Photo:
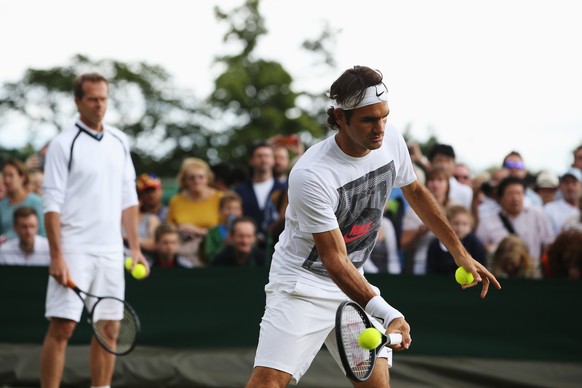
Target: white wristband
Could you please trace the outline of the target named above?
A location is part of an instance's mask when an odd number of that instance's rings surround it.
[[[400,312],[388,304],[381,296],[377,295],[370,300],[365,307],[365,311],[370,315],[376,318],[383,320],[382,323],[385,329],[390,323],[393,319],[404,317]]]

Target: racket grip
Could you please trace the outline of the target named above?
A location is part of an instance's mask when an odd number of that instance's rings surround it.
[[[67,282],[66,285],[68,288],[75,289],[77,287],[75,283],[69,278],[67,278]]]
[[[388,339],[388,345],[394,345],[402,343],[402,334],[396,333],[392,334],[389,334],[387,335]]]

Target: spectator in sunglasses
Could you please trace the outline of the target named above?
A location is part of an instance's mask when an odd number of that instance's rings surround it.
[[[503,160],[502,167],[509,170],[509,176],[516,177],[526,182],[525,199],[524,206],[537,206],[541,208],[543,206],[543,202],[540,196],[527,184],[528,180],[528,173],[523,159],[520,153],[516,151],[512,151],[507,154]]]

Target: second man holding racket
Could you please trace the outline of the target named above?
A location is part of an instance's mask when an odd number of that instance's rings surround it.
[[[49,281],[46,300],[46,317],[50,320],[41,355],[41,384],[43,388],[58,387],[62,378],[67,344],[82,314],[83,304],[74,292],[66,287],[68,278],[72,279],[84,290],[96,295],[124,298],[123,246],[120,221],[125,229],[134,262],[140,262],[148,268],[148,264],[140,250],[137,233],[138,215],[138,203],[135,185],[135,171],[130,154],[128,140],[120,130],[101,123],[107,109],[108,91],[108,81],[98,73],[89,73],[79,77],[74,84],[75,102],[80,115],[74,126],[64,131],[51,141],[46,157],[44,189],[44,205],[45,221],[50,250]],[[115,356],[107,352],[93,338],[90,354],[92,387],[108,387],[111,383],[115,360]]]
[[[262,319],[254,368],[247,387],[283,387],[302,378],[324,342],[339,364],[334,328],[336,309],[341,302],[349,298],[364,307],[369,316],[377,317],[387,333],[402,333],[403,343],[393,347],[394,351],[406,349],[411,345],[410,327],[400,312],[391,306],[363,276],[362,267],[374,246],[386,202],[393,187],[401,187],[408,202],[423,221],[448,248],[457,263],[473,273],[475,280],[468,288],[483,282],[482,298],[486,295],[491,281],[499,289],[499,284],[491,273],[468,254],[450,227],[432,196],[416,178],[405,141],[399,132],[386,124],[389,111],[386,87],[379,72],[363,66],[357,66],[344,72],[332,85],[330,91],[332,105],[328,110],[328,127],[337,130],[337,134],[311,147],[294,166],[289,178],[289,204],[285,228],[275,249],[266,291],[266,309]],[[370,387],[389,386],[389,366],[391,362],[391,349],[384,348],[370,379],[360,385]]]

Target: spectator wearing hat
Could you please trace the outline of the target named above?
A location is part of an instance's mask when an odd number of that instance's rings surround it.
[[[544,205],[555,200],[559,185],[559,179],[557,175],[549,171],[543,171],[538,174],[536,181],[536,186],[535,190],[542,200]]]
[[[161,181],[159,177],[152,173],[143,173],[137,178],[136,187],[140,204],[140,208],[143,213],[151,213],[156,215],[161,221],[165,221],[167,218],[168,208],[163,203],[163,197],[164,193]]]
[[[161,180],[154,174],[150,174],[143,173],[136,180],[136,188],[138,195],[139,204],[138,235],[139,243],[144,256],[150,263],[156,248],[155,237],[155,230],[161,224],[161,220],[157,214],[162,211],[161,200],[163,193],[161,187]],[[126,249],[125,255],[130,255],[124,229],[123,228],[124,245]]]
[[[561,177],[559,183],[559,189],[561,194],[561,198],[555,200],[545,205],[544,210],[551,223],[555,237],[561,232],[566,220],[579,215],[578,200],[582,193],[582,173],[578,168],[570,167]]]

